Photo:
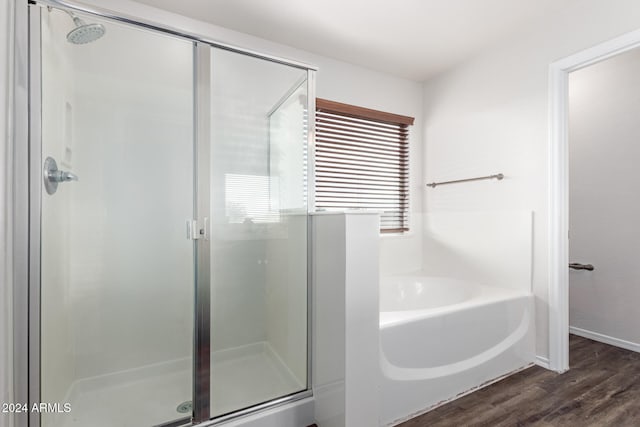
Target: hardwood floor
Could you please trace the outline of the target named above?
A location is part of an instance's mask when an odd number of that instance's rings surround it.
[[[529,426],[552,427],[603,427],[640,426],[640,354],[572,335],[570,339],[570,370],[563,374],[557,374],[536,366],[520,372],[492,385],[401,424],[400,427],[448,427],[487,426],[496,427]]]

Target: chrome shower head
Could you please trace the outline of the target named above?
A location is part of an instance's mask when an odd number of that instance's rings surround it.
[[[106,30],[102,24],[94,23],[86,24],[81,18],[74,16],[70,13],[69,13],[73,20],[76,27],[67,34],[67,39],[70,43],[77,44],[84,44],[92,42],[100,38],[105,34]]]

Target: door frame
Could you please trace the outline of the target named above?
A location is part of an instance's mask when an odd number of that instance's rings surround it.
[[[568,131],[569,121],[568,74],[640,46],[640,30],[636,30],[566,57],[550,64],[549,69],[549,208],[548,212],[549,230],[548,238],[549,252],[549,300],[548,304],[549,314],[549,368],[558,372],[566,372],[569,368],[569,275],[568,271],[569,255],[569,160],[568,156],[569,138]]]

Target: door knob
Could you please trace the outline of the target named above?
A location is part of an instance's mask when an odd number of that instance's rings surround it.
[[[594,270],[594,266],[590,264],[570,263],[569,266],[569,268],[577,270],[585,270],[592,271]]]

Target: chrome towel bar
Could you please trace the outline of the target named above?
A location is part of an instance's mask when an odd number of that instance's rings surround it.
[[[592,271],[594,270],[594,266],[590,264],[570,263],[569,266],[569,268],[576,270],[585,270]]]
[[[434,188],[439,185],[467,182],[471,181],[484,180],[493,179],[502,180],[505,176],[501,173],[496,174],[487,176],[472,178],[456,180],[441,182],[436,182],[425,184],[429,187]]]

